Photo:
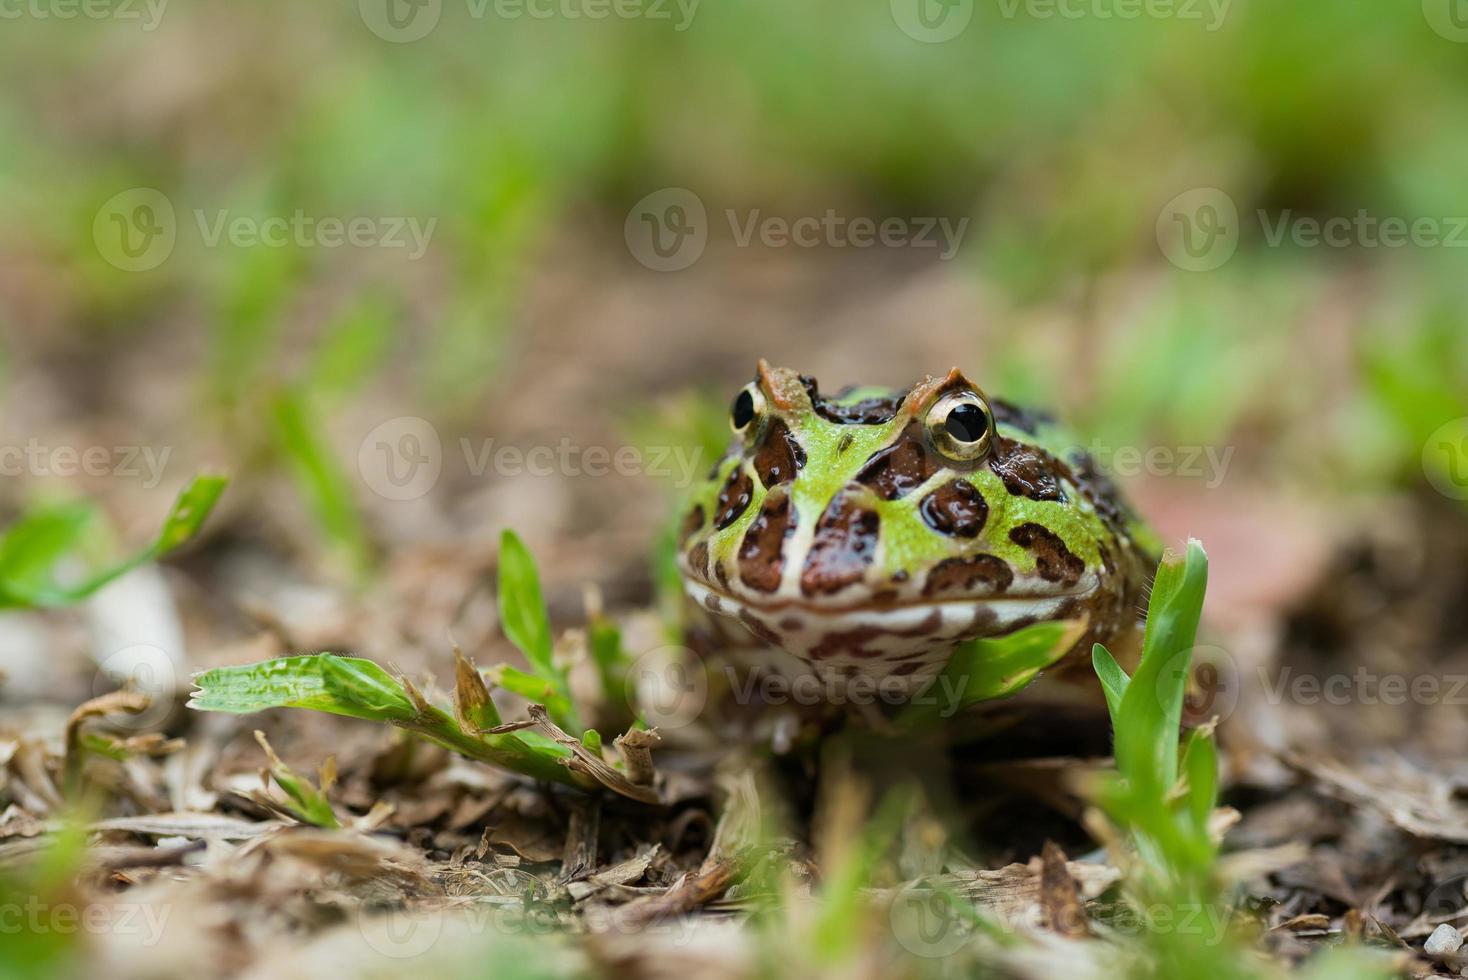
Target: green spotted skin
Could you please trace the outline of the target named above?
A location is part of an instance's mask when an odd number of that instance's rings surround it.
[[[714,616],[725,644],[784,651],[826,675],[927,678],[941,670],[955,646],[969,639],[1003,635],[1039,621],[1084,621],[1078,651],[1097,641],[1124,647],[1135,639],[1140,606],[1158,548],[1155,538],[1073,437],[1047,417],[989,397],[957,370],[903,390],[854,388],[826,396],[813,379],[761,362],[754,381],[737,395],[730,416],[736,431],[729,450],[692,494],[684,512],[679,538],[678,563],[688,597]]]

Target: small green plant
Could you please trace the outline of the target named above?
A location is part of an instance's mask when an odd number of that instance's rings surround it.
[[[1218,759],[1212,723],[1179,737],[1180,723],[1207,580],[1207,557],[1199,541],[1191,540],[1184,555],[1167,554],[1158,569],[1149,603],[1141,660],[1134,676],[1128,676],[1105,647],[1096,644],[1092,661],[1103,686],[1112,722],[1117,770],[1096,787],[1095,801],[1136,850],[1122,893],[1143,928],[1134,975],[1205,980],[1270,977],[1276,972],[1250,950],[1235,928],[1235,907],[1218,867],[1220,843],[1211,826],[1218,793]],[[1312,963],[1307,977],[1385,978],[1394,974],[1384,959],[1363,950],[1336,950]]]
[[[526,657],[530,671],[499,663],[482,673],[456,650],[456,682],[452,709],[434,705],[406,677],[395,677],[370,660],[325,653],[290,657],[200,672],[188,706],[199,710],[246,714],[277,707],[298,707],[396,725],[464,756],[532,778],[590,789],[603,784],[638,798],[644,798],[601,759],[601,735],[583,726],[564,668],[555,662],[552,635],[533,558],[515,533],[506,530],[501,541],[499,601],[504,632]],[[605,683],[621,698],[625,659],[615,627],[600,621],[590,644]],[[490,695],[490,683],[532,702],[531,718],[542,708],[549,725],[527,722],[505,724]]]
[[[80,602],[134,568],[167,555],[195,537],[229,482],[221,476],[198,476],[179,495],[153,543],[124,560],[107,562],[98,560],[100,517],[97,506],[89,501],[78,500],[44,506],[27,513],[0,537],[0,608],[29,608],[62,607]]]
[[[1104,690],[1113,727],[1118,778],[1107,782],[1100,797],[1104,809],[1131,831],[1139,852],[1153,870],[1193,894],[1203,888],[1218,852],[1207,826],[1217,798],[1216,752],[1211,727],[1194,730],[1179,749],[1178,736],[1193,648],[1207,582],[1207,557],[1199,542],[1189,541],[1186,556],[1166,555],[1159,567],[1151,592],[1141,660],[1135,677],[1129,677],[1102,644],[1093,648],[1093,663]]]
[[[284,794],[283,800],[257,793],[256,799],[270,809],[283,811],[301,822],[324,828],[339,828],[341,824],[328,799],[328,794],[335,783],[337,774],[335,758],[329,755],[319,768],[316,784],[289,767],[275,752],[263,732],[256,730],[255,738],[267,756],[269,776]]]

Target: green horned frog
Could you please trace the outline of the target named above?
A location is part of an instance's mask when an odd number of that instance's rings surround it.
[[[909,685],[940,673],[956,646],[974,638],[999,637],[1044,620],[1084,621],[1085,630],[1052,672],[1066,675],[1095,641],[1125,653],[1140,638],[1140,611],[1158,548],[1154,537],[1086,451],[1049,417],[988,396],[957,369],[904,390],[853,387],[827,396],[812,378],[760,361],[755,379],[738,392],[730,408],[733,444],[692,496],[679,531],[678,563],[686,594],[718,624],[719,643],[757,658],[795,657],[818,675],[837,678],[906,678]]]

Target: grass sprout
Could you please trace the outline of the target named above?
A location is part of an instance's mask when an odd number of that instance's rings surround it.
[[[72,605],[85,599],[138,566],[165,556],[195,537],[229,483],[226,477],[207,475],[196,477],[181,491],[157,536],[149,545],[125,559],[105,564],[89,560],[98,543],[99,511],[93,502],[78,500],[43,506],[24,515],[0,537],[0,608],[52,608]]]

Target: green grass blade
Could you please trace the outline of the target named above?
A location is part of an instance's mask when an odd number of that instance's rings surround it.
[[[51,577],[55,566],[62,558],[77,549],[96,513],[90,502],[74,501],[39,509],[25,516],[10,528],[0,541],[0,606],[20,606],[53,604],[48,599],[56,590]]]
[[[499,610],[504,633],[525,656],[535,671],[547,679],[556,679],[552,658],[553,643],[548,617],[534,560],[520,538],[512,530],[504,530],[501,539],[499,578]]]
[[[1187,806],[1196,832],[1201,836],[1207,836],[1208,824],[1217,802],[1218,786],[1218,768],[1217,749],[1211,728],[1195,730],[1189,733],[1185,746],[1181,766],[1187,781]]]
[[[401,722],[415,719],[418,712],[400,685],[378,665],[369,660],[325,654],[278,658],[258,663],[213,669],[194,675],[198,689],[190,694],[189,708],[240,714],[281,707],[305,708],[374,721]]]
[[[498,584],[498,600],[502,627],[507,637],[524,654],[534,673],[549,685],[543,697],[526,696],[542,702],[558,725],[579,736],[584,728],[571,698],[568,677],[554,664],[551,628],[534,559],[520,538],[512,530],[502,532]],[[512,668],[506,668],[508,680],[501,681],[507,688],[520,679]]]
[[[570,710],[571,706],[568,698],[557,686],[555,681],[549,680],[537,674],[527,673],[509,665],[501,664],[488,668],[488,677],[491,682],[529,701],[544,705],[554,720],[565,717]]]
[[[149,559],[161,557],[183,545],[197,535],[202,526],[229,484],[229,478],[217,475],[201,475],[193,479],[178,496],[163,527],[148,554]]]
[[[294,707],[395,724],[462,755],[537,779],[586,788],[587,782],[558,763],[570,753],[566,748],[533,732],[486,735],[464,731],[450,714],[424,701],[420,708],[400,683],[372,661],[325,653],[313,656],[295,656],[239,666],[218,668],[197,674],[188,705],[192,709],[242,714],[273,708]]]
[[[1101,682],[1113,728],[1117,727],[1121,702],[1131,679],[1115,660],[1107,649],[1099,643],[1093,646],[1092,657],[1094,670]]]
[[[360,574],[371,564],[371,555],[366,532],[348,481],[336,459],[321,437],[318,423],[300,390],[288,389],[277,396],[274,406],[274,437],[277,450],[290,463],[295,483],[317,525],[348,561],[353,572]]]
[[[1122,776],[1133,781],[1155,781],[1164,789],[1176,783],[1178,763],[1177,737],[1188,675],[1188,653],[1194,645],[1207,581],[1207,558],[1199,542],[1190,540],[1185,557],[1169,553],[1159,567],[1149,605],[1141,662],[1121,700],[1116,728],[1116,759]]]

